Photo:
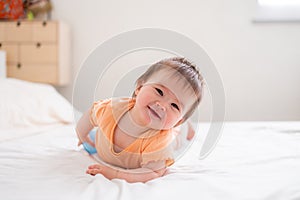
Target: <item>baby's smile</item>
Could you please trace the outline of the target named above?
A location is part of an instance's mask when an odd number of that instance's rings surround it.
[[[151,116],[154,116],[154,118],[158,118],[159,120],[163,119],[164,115],[165,115],[164,111],[160,108],[156,107],[158,106],[151,105],[149,107],[148,105],[149,112]]]

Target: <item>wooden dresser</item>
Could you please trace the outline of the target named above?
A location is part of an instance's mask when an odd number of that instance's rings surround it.
[[[6,51],[7,57],[7,76],[29,81],[47,83],[60,86],[68,84],[70,80],[70,32],[67,25],[59,21],[18,21],[13,22],[0,22],[0,49]]]

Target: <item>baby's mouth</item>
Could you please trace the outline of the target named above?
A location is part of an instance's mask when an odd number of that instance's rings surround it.
[[[150,112],[159,119],[161,119],[161,116],[153,109],[149,106],[147,106]]]

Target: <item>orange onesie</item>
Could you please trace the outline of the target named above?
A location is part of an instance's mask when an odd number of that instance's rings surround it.
[[[158,161],[165,160],[166,166],[170,166],[174,163],[172,145],[172,130],[150,130],[144,133],[126,148],[120,152],[115,152],[114,149],[113,139],[115,130],[118,122],[124,114],[134,106],[135,102],[135,98],[120,98],[114,99],[101,100],[94,103],[90,115],[90,120],[93,125],[98,128],[95,140],[95,144],[98,156],[104,161],[112,165],[128,169],[132,169],[139,168],[143,165],[151,161]]]

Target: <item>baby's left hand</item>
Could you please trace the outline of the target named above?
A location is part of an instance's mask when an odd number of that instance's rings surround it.
[[[93,175],[93,176],[97,174],[101,174],[103,170],[105,167],[104,165],[100,164],[95,164],[90,166],[89,166],[87,170],[86,171],[87,174]]]
[[[115,170],[114,169],[102,164],[96,164],[89,166],[86,172],[86,173],[91,175],[94,176],[97,174],[101,174],[107,178],[111,180],[111,179],[116,178],[117,171]]]

